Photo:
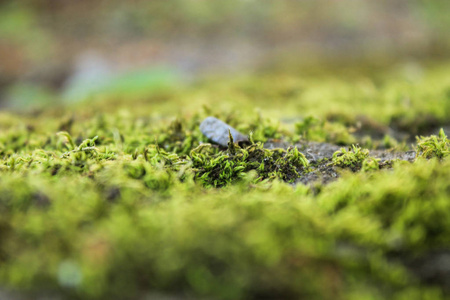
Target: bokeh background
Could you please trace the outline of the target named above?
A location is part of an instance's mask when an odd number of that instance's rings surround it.
[[[17,0],[0,2],[0,109],[28,110],[58,103],[69,103],[84,100],[103,91],[130,93],[142,91],[147,92],[155,88],[191,83],[206,76],[232,76],[237,73],[246,73],[273,68],[295,67],[300,70],[316,66],[333,66],[337,68],[365,63],[387,65],[400,61],[419,65],[423,62],[447,60],[450,52],[450,0],[387,0],[297,1],[215,0],[127,1],[107,0]]]

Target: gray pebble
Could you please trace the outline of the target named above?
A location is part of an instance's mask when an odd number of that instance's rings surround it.
[[[209,139],[215,143],[225,147],[228,145],[229,139],[228,131],[229,129],[233,138],[235,143],[243,141],[248,141],[248,137],[244,135],[229,125],[222,121],[214,117],[207,117],[200,125],[200,129],[203,134]]]

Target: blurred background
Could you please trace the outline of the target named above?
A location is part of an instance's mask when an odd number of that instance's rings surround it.
[[[0,1],[0,109],[22,110],[57,103],[71,103],[89,98],[91,94],[106,91],[127,93],[169,86],[188,84],[206,76],[224,75],[286,67],[294,65],[301,71],[302,66],[319,65],[349,65],[367,62],[387,65],[399,61],[417,62],[446,60],[450,55],[450,0],[337,0],[331,1],[285,0],[267,1],[245,0],[173,0],[169,1],[153,0],[108,1],[96,0],[26,0]]]

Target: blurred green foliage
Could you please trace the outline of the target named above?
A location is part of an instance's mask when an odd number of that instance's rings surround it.
[[[351,144],[355,142],[355,138],[351,134],[346,126],[341,123],[337,122],[332,122],[322,121],[314,117],[310,116],[300,122],[296,123],[296,131],[303,139],[308,140],[312,140],[320,142],[327,142],[336,144],[341,145],[347,145]]]

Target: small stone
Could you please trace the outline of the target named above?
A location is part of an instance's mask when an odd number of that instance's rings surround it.
[[[209,139],[215,143],[225,147],[228,145],[229,139],[229,134],[228,130],[230,130],[232,136],[235,143],[244,141],[248,141],[248,137],[244,135],[229,125],[222,121],[214,117],[207,117],[200,125],[200,129],[203,134]]]

